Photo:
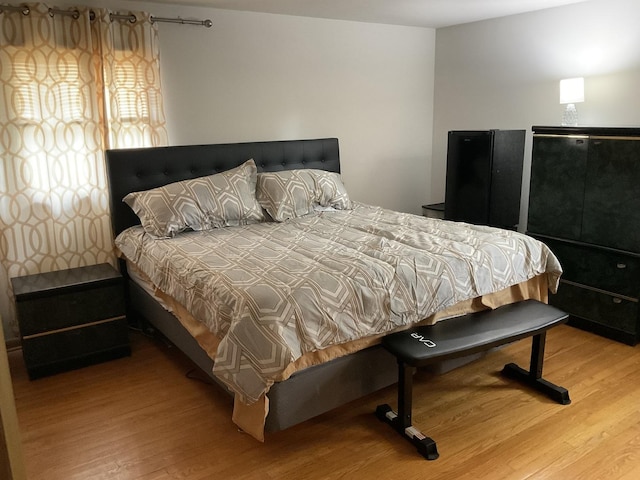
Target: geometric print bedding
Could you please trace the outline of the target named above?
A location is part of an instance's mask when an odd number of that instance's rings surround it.
[[[338,173],[313,169],[300,169],[275,172],[263,172],[258,174],[256,190],[257,200],[275,221],[282,221],[306,215],[312,212],[316,206],[329,207],[341,210],[351,208],[350,199]]]
[[[137,265],[159,289],[173,297],[221,339],[217,352],[213,372],[247,404],[256,403],[275,381],[282,381],[286,367],[305,353],[394,330],[420,321],[461,301],[498,291],[546,273],[550,290],[555,293],[562,270],[558,260],[544,244],[519,232],[428,218],[355,203],[352,210],[324,211],[280,223],[268,222],[204,231],[188,231],[167,240],[156,240],[139,226],[123,231],[115,241],[121,254]]]

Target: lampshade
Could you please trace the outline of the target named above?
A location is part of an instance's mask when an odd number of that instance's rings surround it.
[[[584,78],[580,77],[581,78],[576,78],[564,79],[560,81],[560,104],[571,104],[584,102]]]

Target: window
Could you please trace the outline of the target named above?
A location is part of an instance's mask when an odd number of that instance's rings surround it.
[[[80,88],[78,64],[68,63],[63,69],[47,66],[17,61],[13,64],[14,72],[14,77],[12,97],[13,108],[8,110],[15,112],[15,121],[20,124],[38,123],[43,121],[42,108],[52,113],[61,120],[69,123],[82,121],[82,97]]]
[[[147,123],[149,122],[149,100],[147,95],[147,91],[144,87],[145,83],[144,75],[142,71],[144,64],[137,66],[129,62],[123,61],[119,61],[116,54],[116,60],[114,76],[117,110],[116,114],[120,121],[124,123],[134,123],[140,121]]]

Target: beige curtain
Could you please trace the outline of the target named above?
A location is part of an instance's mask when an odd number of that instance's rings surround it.
[[[64,14],[40,3],[28,5],[28,13],[4,10],[0,17],[0,207],[0,313],[5,319],[5,331],[8,338],[16,338],[18,331],[9,279],[13,277],[105,262],[114,263],[108,204],[108,195],[103,152],[107,148],[165,145],[167,141],[160,86],[157,31],[148,14],[137,12],[115,12],[135,15],[135,21],[110,18],[110,12],[103,9],[81,7],[64,9],[74,14]]]

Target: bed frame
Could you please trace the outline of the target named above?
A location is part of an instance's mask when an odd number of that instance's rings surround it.
[[[122,200],[129,192],[146,190],[177,181],[221,172],[237,166],[253,157],[259,171],[274,171],[309,168],[340,172],[340,163],[338,141],[335,137],[323,139],[181,146],[107,150],[106,157],[113,231],[115,237],[126,228],[140,223],[138,218]],[[287,381],[276,383],[269,391],[269,413],[266,420],[265,431],[276,431],[284,429],[329,411],[341,405],[393,384],[398,380],[396,359],[381,346],[375,346],[295,373]],[[121,261],[120,268],[128,282],[128,311],[131,317],[147,322],[160,332],[215,381],[221,385],[212,374],[213,361],[174,316],[165,309],[150,295],[128,277],[125,264]]]

